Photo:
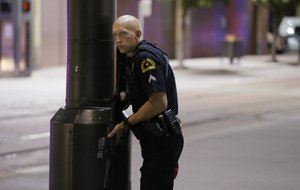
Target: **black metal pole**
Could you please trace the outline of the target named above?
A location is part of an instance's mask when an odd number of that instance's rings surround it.
[[[300,64],[300,34],[298,37],[298,64]]]
[[[66,105],[58,110],[50,122],[50,163],[49,186],[49,190],[100,190],[104,189],[115,190],[125,190],[130,189],[130,158],[129,153],[130,147],[128,137],[125,141],[122,152],[116,157],[111,158],[107,155],[99,159],[99,139],[103,139],[107,134],[107,129],[111,122],[112,108],[112,102],[111,98],[114,93],[114,58],[114,46],[111,29],[115,16],[115,0],[67,0],[67,76]],[[106,176],[108,166],[110,170],[109,176]],[[105,182],[108,177],[109,183]],[[109,159],[110,166],[107,165]]]
[[[298,26],[296,27],[295,28],[295,33],[298,39],[298,64],[300,64],[300,27]]]

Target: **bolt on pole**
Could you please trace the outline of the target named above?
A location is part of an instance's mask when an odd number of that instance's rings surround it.
[[[123,138],[121,151],[112,153],[110,147],[119,146],[112,140],[107,140],[106,136],[109,128],[113,126],[116,112],[121,114],[122,110],[114,110],[113,96],[115,92],[115,49],[111,30],[113,22],[115,18],[115,0],[67,0],[67,52],[66,105],[60,108],[50,121],[50,159],[49,190],[81,190],[85,189],[92,190],[127,190],[131,189],[130,178],[130,136],[128,135]]]

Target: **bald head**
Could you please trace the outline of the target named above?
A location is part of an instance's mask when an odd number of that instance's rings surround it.
[[[121,16],[115,20],[114,25],[117,24],[119,24],[123,26],[129,30],[136,32],[137,31],[141,31],[141,28],[139,20],[135,17],[131,15],[124,15],[122,16]]]
[[[115,20],[112,27],[115,43],[117,47],[120,51],[121,53],[125,53],[129,56],[131,56],[132,55],[135,48],[141,40],[141,28],[139,20],[135,17],[130,15],[123,15]]]

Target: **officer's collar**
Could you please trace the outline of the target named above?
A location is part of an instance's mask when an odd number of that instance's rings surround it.
[[[147,43],[147,41],[145,40],[141,40],[137,45],[134,50],[132,56],[133,57],[134,57],[139,47],[139,46],[144,45],[148,44]]]

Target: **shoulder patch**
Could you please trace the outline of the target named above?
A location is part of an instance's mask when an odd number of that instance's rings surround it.
[[[145,58],[144,60],[143,58],[141,65],[140,64],[142,73],[144,73],[150,70],[152,70],[156,68],[156,65],[154,61],[150,58]]]

